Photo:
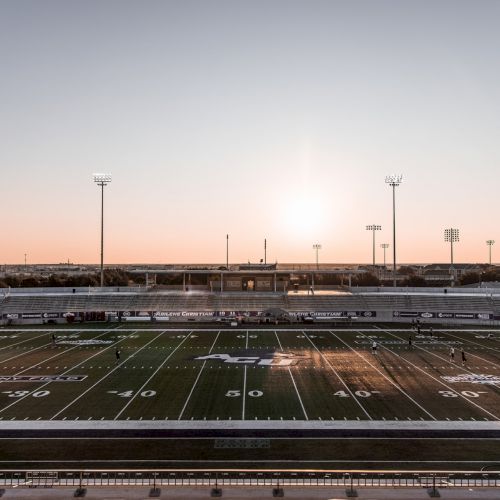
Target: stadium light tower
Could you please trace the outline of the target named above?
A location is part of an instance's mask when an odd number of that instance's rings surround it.
[[[100,273],[100,286],[103,287],[104,283],[103,260],[104,262],[103,255],[104,233],[104,187],[111,182],[112,178],[111,174],[97,173],[93,173],[93,179],[96,184],[101,187],[101,250]]]
[[[383,243],[380,245],[382,249],[383,247],[384,261],[384,269],[386,266],[386,249],[389,248],[389,244],[387,243]]]
[[[375,267],[375,232],[381,230],[381,226],[379,225],[367,225],[366,228],[366,230],[372,231],[372,237],[373,245],[372,243],[373,249],[373,267]]]
[[[315,243],[317,244],[313,244],[313,248],[316,252],[316,268],[319,269],[319,262],[318,253],[321,248],[322,248],[321,244]]]
[[[495,241],[493,240],[487,240],[486,243],[488,245],[489,249],[489,265],[491,266],[492,261],[491,256],[492,251],[492,247],[495,243]]]
[[[227,271],[229,269],[228,262],[228,256],[229,240],[229,236],[227,233],[226,238],[226,267]]]
[[[449,228],[444,230],[444,241],[450,243],[451,257],[451,265],[450,270],[452,274],[453,279],[454,281],[454,271],[453,248],[453,243],[459,241],[459,230],[455,228]]]
[[[396,275],[396,222],[396,216],[395,193],[395,188],[402,183],[402,175],[390,175],[385,177],[385,182],[391,186],[393,191],[393,285],[395,288],[397,284]]]

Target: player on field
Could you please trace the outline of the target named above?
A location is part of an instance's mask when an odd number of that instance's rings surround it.
[[[120,354],[121,354],[119,349],[118,348],[115,350],[116,362],[117,364],[120,360]]]
[[[454,347],[452,346],[449,351],[450,361],[451,362],[453,363],[454,361]]]
[[[411,350],[412,350],[412,338],[411,333],[408,339],[408,349]]]
[[[52,334],[52,338],[51,336],[52,341],[52,345],[55,345],[56,343],[56,339],[55,334]]]
[[[467,360],[463,349],[462,347],[461,352],[462,366],[465,366]]]
[[[433,337],[433,329],[431,326],[429,330],[430,337]]]
[[[372,354],[377,354],[377,342],[375,341],[373,341],[372,346]]]

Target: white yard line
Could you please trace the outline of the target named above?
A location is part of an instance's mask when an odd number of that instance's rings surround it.
[[[157,368],[153,373],[135,393],[118,413],[114,418],[116,421],[135,399],[144,389],[149,382],[154,378],[159,371],[173,355],[182,345],[186,341],[188,340],[190,336],[193,332],[191,331],[172,351],[165,359]]]
[[[50,357],[39,361],[39,362],[32,365],[23,370],[16,373],[13,375],[15,376],[19,375],[31,369],[49,361],[54,358],[61,356],[81,346],[76,344],[74,347],[69,348]],[[6,362],[16,358],[25,354],[28,354],[40,348],[37,348],[30,351],[25,351],[25,352],[1,362],[0,363]],[[109,330],[91,338],[96,339],[114,330]],[[48,345],[53,345],[51,344],[45,344]]]
[[[131,355],[128,359],[123,361],[117,365],[104,376],[74,399],[67,405],[51,417],[49,420],[53,420],[54,419],[77,401],[113,373],[125,363],[136,356],[136,354],[143,350],[146,347],[160,337],[164,332],[163,331]]]
[[[373,420],[372,418],[353,392],[350,389],[329,361],[308,336],[305,330],[302,330],[302,332],[307,339],[320,355],[340,381],[349,393],[353,399],[358,405],[364,413],[368,418],[369,420]]]
[[[305,418],[307,420],[309,420],[308,416],[306,411],[301,397],[296,384],[292,373],[290,367],[287,368],[289,373],[294,387],[301,407]],[[279,346],[282,352],[284,352],[283,348],[276,330],[274,332],[276,336]]]
[[[244,373],[242,401],[242,420],[245,420],[246,402],[246,394],[247,374],[247,367],[248,366],[244,365]],[[248,330],[246,330],[246,339],[245,348],[248,349],[249,336],[248,335]]]
[[[490,346],[487,346],[478,342],[460,337],[456,335],[451,334],[450,332],[445,332],[450,336],[456,338],[464,342],[471,343],[469,344],[474,344],[486,349],[491,350],[497,353],[500,353],[500,350]],[[480,357],[480,356],[470,353],[468,353],[472,356],[477,357],[483,361],[494,364],[496,366],[500,366],[499,364],[493,362]]]
[[[36,351],[44,348],[48,346],[52,346],[54,345],[51,340],[51,342],[42,345],[34,348],[27,351],[23,351],[23,352],[11,357],[4,360],[0,360],[0,364],[7,362],[22,356],[26,354],[29,354]],[[82,331],[83,330],[79,330],[74,333],[81,333]],[[111,331],[113,330],[107,330],[107,332]],[[17,344],[12,344],[15,345]]]
[[[404,361],[406,363],[412,366],[419,371],[454,393],[459,397],[464,399],[471,404],[477,408],[490,416],[496,420],[500,420],[498,416],[490,412],[459,392],[447,384],[435,377],[428,373],[424,370],[418,366],[402,356],[398,354],[382,344],[379,344],[381,347]],[[386,332],[383,328],[375,327],[382,331]]]
[[[426,349],[414,341],[413,344],[414,347],[423,351],[429,354],[438,358],[446,363],[461,369],[465,372],[472,374],[476,373],[463,366],[459,366],[460,359],[461,358],[457,357],[457,363],[452,363],[448,356],[443,356],[432,351]],[[491,361],[482,358],[467,351],[467,355],[473,357],[477,357],[483,361],[491,364],[499,368],[500,365]],[[387,331],[390,335],[394,337],[404,341],[405,339],[401,338],[400,336],[389,331]],[[445,343],[438,341],[435,343],[447,347],[449,347]],[[459,355],[461,354],[457,353]]]
[[[59,375],[65,375],[77,368],[84,363],[97,356],[101,354],[105,351],[111,348],[116,346],[118,343],[122,342],[129,337],[124,337],[126,338],[121,339],[107,347],[89,357],[63,372]],[[48,382],[31,391],[24,396],[18,398],[10,404],[0,409],[0,413],[1,413],[11,407],[29,397],[35,392],[39,391],[53,382]]]
[[[106,432],[111,430],[132,431],[171,430],[186,432],[183,436],[193,436],[193,431],[198,432],[206,430],[214,431],[241,430],[265,430],[269,431],[284,430],[291,430],[299,432],[310,430],[333,431],[345,431],[350,432],[354,430],[368,431],[381,430],[400,433],[395,437],[405,437],[408,431],[437,432],[461,432],[462,437],[475,437],[469,432],[493,432],[496,437],[500,431],[500,421],[486,420],[467,421],[427,420],[334,420],[263,420],[192,420],[122,420],[118,421],[110,420],[60,420],[3,420],[0,424],[0,428],[3,433],[13,431],[17,432],[26,431],[52,431],[56,432],[72,430],[87,431],[102,431]],[[489,439],[488,434],[475,438],[485,440]]]
[[[387,376],[373,364],[356,350],[338,336],[331,331],[328,332],[335,337],[344,344],[373,368],[385,379],[391,384],[405,396],[409,399],[424,412],[433,420],[438,420],[434,416],[421,405],[410,396],[406,391]]]
[[[27,342],[38,339],[38,338],[46,336],[46,335],[51,333],[49,330],[48,332],[44,332],[43,334],[33,337],[28,338],[19,342],[16,342],[7,346],[3,347],[0,348],[0,350],[8,349],[14,346]],[[5,330],[1,330],[2,333]],[[19,330],[14,330],[17,331]],[[44,344],[47,345],[49,344]],[[2,362],[1,360],[0,363]]]
[[[204,369],[207,362],[207,360],[205,360],[201,368],[195,381],[194,382],[192,387],[187,398],[183,407],[179,415],[178,420],[181,420],[185,410],[195,389]],[[220,334],[220,330],[216,336],[214,341],[208,353],[210,355],[215,345],[216,344]]]

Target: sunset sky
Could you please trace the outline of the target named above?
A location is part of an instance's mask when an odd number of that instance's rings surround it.
[[[381,242],[389,242],[388,263],[392,260],[392,194],[384,179],[387,174],[400,173],[405,178],[397,191],[398,225],[398,262],[446,262],[450,251],[443,237],[444,228],[460,228],[460,241],[455,248],[455,262],[487,262],[487,239],[494,239],[493,261],[500,261],[500,63],[500,2],[496,0],[409,1],[261,0],[91,1],[7,0],[0,2],[0,165],[2,194],[0,264],[22,262],[27,252],[29,263],[55,262],[98,263],[100,256],[100,190],[92,181],[92,172],[111,172],[114,180],[105,190],[105,263],[225,262],[226,234],[230,233],[230,262],[255,262],[263,257],[263,240],[267,237],[269,262],[314,262],[313,243],[321,243],[320,262],[372,262],[371,234],[364,226],[381,224],[377,237],[377,261],[382,262]]]

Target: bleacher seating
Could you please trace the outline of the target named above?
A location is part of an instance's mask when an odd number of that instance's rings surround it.
[[[291,312],[318,311],[397,311],[490,312],[498,313],[500,309],[500,298],[487,296],[452,294],[445,295],[417,294],[345,294],[289,295],[266,293],[190,293],[177,292],[173,293],[125,293],[103,294],[10,294],[0,304],[0,313],[86,312],[101,311],[196,311],[204,312],[213,311],[262,311],[269,308],[280,308]]]

